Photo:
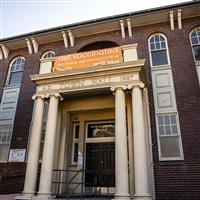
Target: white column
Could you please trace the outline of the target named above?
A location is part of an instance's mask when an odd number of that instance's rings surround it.
[[[125,94],[123,89],[127,88],[122,86],[119,87],[111,88],[111,90],[115,91],[115,186],[116,188],[115,199],[130,199],[129,187],[128,168],[128,158],[127,137],[126,117],[125,98]]]
[[[133,128],[134,148],[134,162],[135,182],[135,199],[140,200],[150,200],[149,188],[148,183],[148,173],[147,154],[145,134],[145,127],[144,120],[143,105],[142,92],[140,87],[144,87],[144,84],[140,84],[134,85],[132,91],[132,97],[133,117]]]
[[[27,164],[25,181],[23,194],[27,196],[32,196],[34,195],[36,191],[35,192],[37,178],[38,168],[38,164],[40,149],[41,134],[42,126],[43,113],[44,105],[44,99],[41,97],[43,96],[33,96],[33,99],[37,99],[35,101],[35,107],[33,123],[31,131],[31,136],[29,148],[28,160]]]
[[[59,98],[61,98],[61,97],[58,93],[56,94],[50,94],[49,110],[48,113],[46,129],[45,140],[43,152],[42,165],[40,179],[39,187],[38,196],[46,199],[51,196],[51,190],[53,166],[54,154],[55,142],[56,130],[57,120],[58,108]]]

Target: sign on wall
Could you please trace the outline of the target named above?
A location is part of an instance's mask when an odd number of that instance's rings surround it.
[[[55,58],[54,67],[53,66],[54,71],[62,71],[74,69],[84,68],[89,67],[93,67],[99,65],[104,65],[113,64],[122,63],[123,60],[121,47],[117,47],[113,48],[109,48],[96,50],[83,52],[61,56]]]
[[[24,162],[25,161],[25,157],[26,149],[11,149],[10,152],[9,158],[9,162]]]

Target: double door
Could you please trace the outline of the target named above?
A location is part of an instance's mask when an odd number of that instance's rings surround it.
[[[86,186],[91,187],[95,186],[96,187],[115,187],[115,146],[114,142],[106,142],[102,143],[87,143],[86,146],[86,169],[85,180]]]

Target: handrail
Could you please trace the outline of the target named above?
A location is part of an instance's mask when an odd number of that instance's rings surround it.
[[[83,169],[75,170],[71,169],[67,169],[59,170],[61,169],[56,169],[52,171],[58,173],[58,180],[54,181],[52,181],[52,184],[56,184],[58,185],[57,189],[57,193],[56,196],[59,196],[60,194],[60,189],[61,185],[64,185],[66,192],[65,196],[67,200],[68,199],[72,196],[79,187],[80,186],[81,186],[81,190],[79,194],[80,194],[80,199],[84,198],[83,197],[83,186],[86,184],[84,180],[84,173],[92,173],[91,171]],[[68,177],[69,173],[76,173],[71,176],[69,180],[61,181],[61,174],[62,172],[66,173],[66,177]],[[79,182],[74,181],[74,180],[80,173],[81,175],[81,181]],[[71,185],[75,185],[75,187],[70,191],[71,188],[70,187]],[[56,177],[57,179],[57,175],[56,173]],[[94,191],[96,191],[95,189]]]
[[[99,196],[103,197],[112,198],[114,194],[115,193],[109,192],[109,188],[107,188],[107,194],[101,192],[102,187],[101,186],[97,186],[97,181],[95,174],[91,171],[83,169],[76,170],[72,169],[56,169],[52,171],[57,174],[55,175],[57,176],[52,176],[57,179],[52,181],[52,184],[55,184],[55,188],[56,190],[54,194],[58,198],[63,198],[67,200],[74,197],[81,199],[93,196]],[[89,173],[94,176],[93,177],[93,183],[90,182],[86,182],[84,177],[85,173]],[[93,190],[84,190],[84,186],[91,188]],[[79,180],[75,180],[78,175],[81,175]],[[63,180],[63,176],[64,178],[66,180]],[[62,185],[62,190],[60,190]],[[79,189],[79,190],[76,189],[80,188]],[[69,173],[74,173],[72,174]]]

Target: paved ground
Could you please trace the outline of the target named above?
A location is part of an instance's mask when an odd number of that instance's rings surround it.
[[[15,197],[19,195],[17,194],[10,194],[8,195],[0,195],[0,200],[15,200]],[[105,198],[101,197],[102,198],[82,198],[82,200],[109,200],[109,198]],[[71,198],[71,200],[81,200],[78,198]],[[61,200],[65,200],[67,199],[63,199]]]
[[[0,200],[14,200],[15,198],[18,194],[11,194],[7,195],[0,195]]]

